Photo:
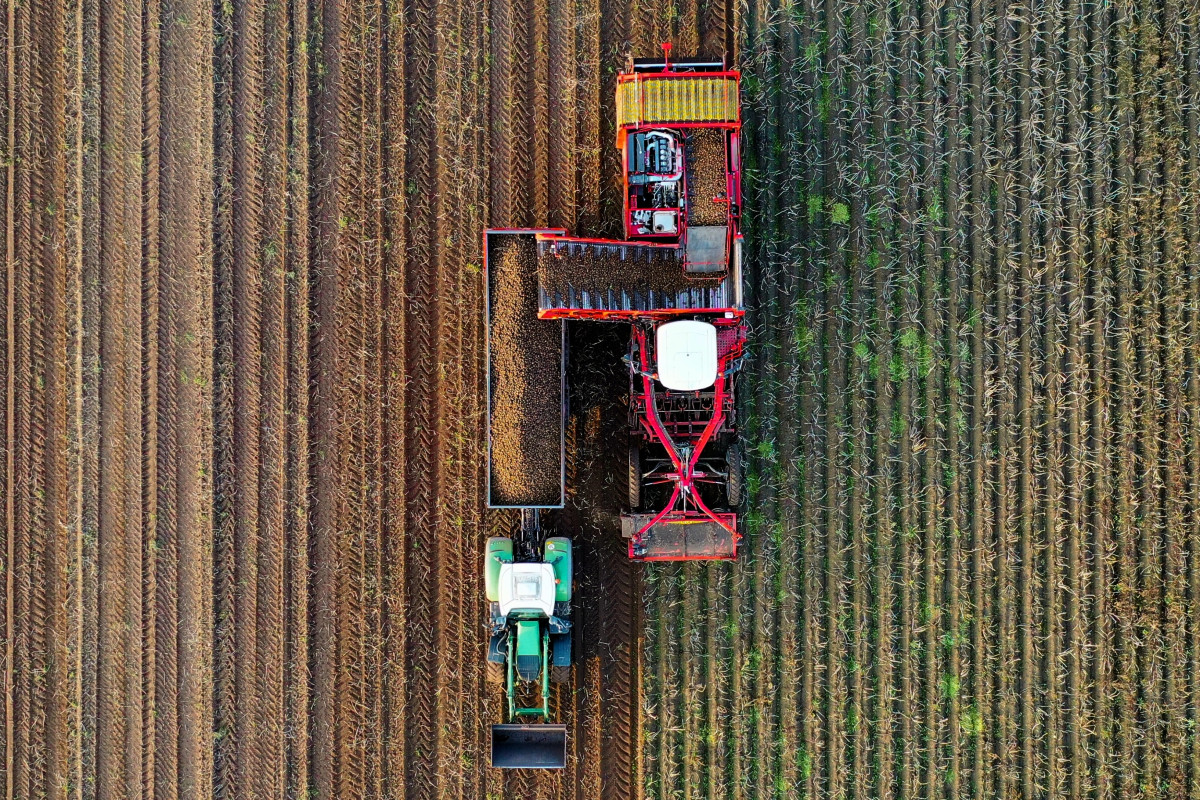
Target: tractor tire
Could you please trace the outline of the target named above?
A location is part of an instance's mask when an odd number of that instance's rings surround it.
[[[637,512],[641,505],[641,485],[642,475],[640,461],[640,449],[637,443],[629,445],[628,456],[628,498],[631,512]]]
[[[571,667],[569,666],[551,666],[551,682],[557,684],[563,684],[570,681],[570,673]]]
[[[741,451],[737,444],[729,446],[725,456],[727,477],[726,482],[727,499],[731,508],[736,508],[741,504],[743,492],[743,475]]]
[[[486,678],[488,683],[496,685],[504,685],[506,676],[505,664],[488,661],[486,664]]]

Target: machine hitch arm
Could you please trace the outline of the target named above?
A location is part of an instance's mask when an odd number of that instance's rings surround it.
[[[646,421],[651,432],[663,445],[679,478],[675,484],[670,498],[665,507],[636,533],[639,539],[671,513],[682,495],[686,495],[710,519],[736,537],[737,533],[708,507],[695,489],[694,470],[706,445],[725,418],[724,405],[725,359],[721,358],[715,385],[714,411],[689,457],[685,462],[669,433],[663,425],[657,409],[652,374],[649,368],[645,330],[639,327],[636,331],[640,365],[639,373],[643,383],[643,389],[646,399]]]

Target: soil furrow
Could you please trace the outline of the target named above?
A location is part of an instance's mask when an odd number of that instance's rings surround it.
[[[310,167],[309,130],[308,50],[296,45],[309,39],[308,6],[300,0],[292,0],[287,6],[287,45],[293,54],[287,66],[286,113],[287,182],[283,192],[286,202],[286,234],[281,244],[285,255],[286,379],[285,420],[287,442],[285,484],[283,635],[283,712],[285,721],[283,795],[294,799],[306,793],[309,783],[310,694],[309,637],[310,570],[309,541],[310,454],[309,449],[310,324],[311,314],[309,259],[311,243],[308,221],[309,197],[307,182]]]
[[[1072,800],[1080,800],[1086,787],[1086,766],[1084,745],[1086,720],[1090,719],[1084,696],[1085,664],[1084,635],[1091,633],[1083,612],[1089,600],[1084,594],[1088,566],[1083,553],[1087,500],[1085,487],[1090,473],[1084,442],[1087,424],[1085,404],[1089,389],[1084,341],[1085,332],[1084,279],[1086,238],[1085,155],[1077,149],[1066,157],[1067,185],[1065,194],[1066,326],[1065,364],[1067,416],[1066,430],[1065,499],[1066,534],[1065,553],[1065,707],[1064,736],[1066,771],[1065,796]],[[1067,110],[1063,142],[1085,142],[1085,120],[1081,109],[1086,100],[1087,86],[1083,60],[1085,37],[1078,0],[1067,3]]]
[[[990,621],[985,588],[988,569],[991,511],[989,486],[990,466],[985,449],[991,445],[990,438],[994,430],[988,393],[993,381],[986,371],[985,331],[995,325],[993,318],[985,322],[990,306],[984,296],[984,279],[988,260],[987,239],[991,226],[983,169],[973,169],[970,176],[969,203],[969,236],[967,247],[971,265],[969,323],[971,377],[969,426],[971,556],[968,562],[971,577],[969,606],[971,613],[969,663],[964,684],[971,704],[966,708],[964,734],[970,736],[970,795],[976,800],[985,798],[990,783],[985,764],[990,761],[988,731],[983,722],[990,687],[987,673]],[[971,156],[978,164],[986,164],[984,101],[984,37],[983,10],[981,0],[972,0],[968,17],[969,67],[970,79],[968,108]]]
[[[1142,509],[1138,519],[1137,560],[1138,591],[1136,613],[1137,647],[1137,672],[1143,677],[1138,700],[1138,756],[1140,785],[1162,787],[1167,783],[1163,762],[1164,730],[1163,687],[1164,665],[1161,661],[1164,637],[1164,545],[1170,542],[1171,531],[1166,525],[1164,506],[1164,461],[1162,450],[1165,401],[1160,349],[1165,339],[1161,301],[1168,269],[1162,269],[1164,238],[1164,203],[1169,199],[1170,185],[1163,186],[1161,131],[1164,126],[1158,91],[1135,100],[1137,216],[1134,280],[1138,299],[1135,358],[1137,394],[1135,417],[1138,423],[1135,476],[1137,500]],[[1144,9],[1137,37],[1139,79],[1159,88],[1163,70],[1161,33],[1158,20],[1161,8]],[[1152,185],[1163,187],[1152,194],[1142,189]]]
[[[45,636],[44,603],[37,600],[42,585],[39,565],[45,534],[36,516],[37,497],[23,492],[14,497],[11,524],[8,534],[12,542],[9,562],[15,574],[17,564],[29,580],[15,579],[11,595],[12,674],[6,698],[12,709],[12,718],[29,721],[12,730],[9,773],[14,795],[37,792],[35,770],[43,761],[40,719],[36,684],[25,676],[44,667],[35,638]],[[11,477],[14,482],[22,478],[30,487],[39,485],[32,450],[41,425],[37,417],[44,407],[36,404],[34,369],[36,342],[30,342],[35,330],[31,296],[40,260],[34,260],[34,215],[23,214],[15,221],[13,258],[7,270],[12,289],[9,309],[13,319],[11,358],[14,364],[12,394],[14,424],[7,446],[15,450]],[[27,98],[14,115],[14,152],[34,155],[31,134],[37,109]],[[15,175],[14,202],[22,208],[33,208],[39,175],[25,170]],[[33,81],[31,54],[36,52],[27,46],[15,60],[15,81],[27,86]],[[28,43],[31,37],[29,14],[12,15],[13,48],[19,42]]]
[[[1119,94],[1116,112],[1118,129],[1114,183],[1119,201],[1115,223],[1117,236],[1113,262],[1115,291],[1111,322],[1114,333],[1114,380],[1116,384],[1113,433],[1117,445],[1113,466],[1115,563],[1113,572],[1112,609],[1114,632],[1114,669],[1109,701],[1115,722],[1113,742],[1117,765],[1133,765],[1137,736],[1136,708],[1137,692],[1135,625],[1137,577],[1134,478],[1135,465],[1134,356],[1136,342],[1133,328],[1135,303],[1132,269],[1136,256],[1133,239],[1137,230],[1134,202],[1135,156],[1133,92],[1135,47],[1132,11],[1125,10],[1117,20],[1115,34],[1117,54],[1116,78]],[[1114,792],[1119,797],[1137,792],[1136,769],[1120,768],[1114,773]]]
[[[286,770],[284,732],[284,645],[286,633],[285,576],[287,509],[287,385],[288,381],[287,274],[287,175],[289,164],[287,149],[288,99],[287,53],[288,15],[283,4],[270,4],[263,9],[263,56],[260,63],[263,117],[260,122],[262,145],[259,183],[264,198],[260,219],[261,277],[261,320],[260,347],[263,357],[260,416],[257,433],[259,440],[259,539],[255,566],[259,591],[255,599],[257,647],[254,657],[255,691],[259,707],[251,784],[260,798],[283,795]]]
[[[921,9],[920,62],[931,65],[923,70],[920,107],[923,124],[921,148],[917,156],[922,179],[917,200],[924,211],[920,248],[924,258],[920,296],[920,335],[916,364],[921,391],[920,404],[911,426],[922,450],[921,461],[920,521],[922,532],[920,599],[923,659],[921,704],[925,710],[921,724],[925,752],[919,757],[924,766],[921,782],[925,797],[931,800],[938,792],[938,774],[944,772],[941,725],[945,681],[939,673],[943,580],[939,581],[939,564],[945,563],[938,544],[943,516],[940,486],[944,481],[939,425],[936,420],[948,412],[940,395],[944,358],[941,324],[945,311],[938,300],[943,254],[940,226],[945,214],[943,154],[939,136],[945,125],[940,82],[942,71],[933,69],[943,58],[936,50],[934,9],[925,4]]]
[[[575,220],[577,128],[579,124],[576,105],[577,89],[577,58],[574,26],[569,24],[574,18],[574,0],[547,0],[548,35],[547,50],[547,128],[546,155],[548,226],[575,229]],[[463,164],[469,169],[471,164]]]
[[[406,7],[406,59],[421,64],[405,84],[407,143],[405,172],[408,181],[419,188],[408,200],[408,246],[405,275],[408,304],[404,362],[406,366],[406,424],[407,471],[405,531],[410,536],[418,532],[431,539],[438,527],[440,451],[436,437],[439,432],[437,389],[438,357],[436,335],[440,322],[436,291],[442,260],[438,197],[431,194],[439,185],[440,162],[438,123],[429,101],[439,90],[438,70],[437,5],[414,2]],[[441,741],[434,698],[440,683],[437,673],[440,658],[437,649],[443,630],[436,583],[440,574],[439,547],[411,548],[406,559],[406,617],[412,621],[407,631],[406,716],[405,743],[422,743],[422,748],[405,748],[405,780],[417,797],[433,797],[438,790],[438,763]]]
[[[99,387],[100,331],[82,324],[87,319],[100,318],[100,234],[99,203],[101,180],[99,160],[95,156],[100,137],[99,90],[99,18],[94,5],[85,5],[80,14],[82,49],[80,64],[82,130],[79,136],[84,143],[79,166],[81,248],[79,303],[76,322],[80,328],[80,446],[79,450],[80,504],[80,646],[78,683],[80,694],[78,715],[80,730],[79,782],[82,788],[85,776],[95,776],[98,756],[99,585],[98,558],[100,446],[99,441],[100,392]],[[84,796],[92,800],[98,795],[93,782]],[[9,703],[8,725],[11,732],[13,722]],[[8,604],[11,613],[11,577]]]
[[[846,642],[842,627],[846,611],[843,585],[845,581],[846,519],[844,514],[846,441],[843,430],[847,411],[844,399],[849,348],[844,321],[855,309],[844,307],[850,282],[844,253],[845,239],[839,225],[828,227],[823,255],[827,260],[824,305],[824,346],[826,351],[823,418],[825,439],[822,517],[825,531],[823,600],[825,661],[823,679],[825,691],[825,789],[833,798],[845,795],[847,733],[844,726]],[[840,62],[845,45],[842,19],[826,1],[826,43],[824,54],[822,93],[831,108],[822,140],[821,161],[825,168],[820,185],[830,197],[845,198],[848,186],[843,170],[833,155],[845,148],[844,129],[847,113],[843,101],[844,81]]]
[[[1044,743],[1036,760],[1039,781],[1051,797],[1060,797],[1063,789],[1062,770],[1063,709],[1062,583],[1064,570],[1061,559],[1063,532],[1063,420],[1066,414],[1063,392],[1064,329],[1062,301],[1065,291],[1062,279],[1064,267],[1061,193],[1064,180],[1064,152],[1060,145],[1065,122],[1061,96],[1063,90],[1060,64],[1050,62],[1049,55],[1063,48],[1061,22],[1062,4],[1054,4],[1040,20],[1036,53],[1047,61],[1037,103],[1043,107],[1044,122],[1035,142],[1036,167],[1044,176],[1033,202],[1052,213],[1041,227],[1038,270],[1045,269],[1040,300],[1042,323],[1041,368],[1034,367],[1041,384],[1037,397],[1036,426],[1042,430],[1037,455],[1041,487],[1041,508],[1034,525],[1041,529],[1036,545],[1043,553],[1035,562],[1035,571],[1042,576],[1040,588],[1036,586],[1033,601],[1036,615],[1040,617],[1038,628],[1040,649],[1034,702],[1043,726]]]
[[[871,686],[870,731],[875,761],[872,776],[875,790],[880,800],[891,800],[895,793],[895,693],[892,680],[894,629],[893,582],[892,443],[893,388],[890,381],[894,338],[890,273],[895,257],[888,243],[896,222],[884,202],[888,188],[881,179],[871,183],[869,205],[883,209],[874,221],[870,235],[867,265],[871,272],[874,329],[873,416],[869,433],[872,444],[872,473],[869,521],[872,530],[869,545],[871,564],[873,649],[871,655]],[[888,13],[881,13],[882,5],[871,4],[868,11],[877,22],[870,40],[871,97],[870,116],[870,144],[867,160],[868,169],[875,175],[881,174],[886,157],[885,145],[890,133],[892,83],[887,73],[890,21]]]
[[[337,644],[336,636],[338,503],[341,489],[338,471],[339,425],[336,386],[341,347],[336,323],[339,292],[338,269],[341,260],[339,228],[343,198],[337,178],[343,125],[340,110],[342,63],[341,44],[343,8],[339,0],[331,0],[311,8],[310,65],[326,78],[312,87],[311,108],[312,131],[311,176],[315,188],[310,199],[310,268],[312,276],[311,409],[309,472],[312,483],[310,568],[312,575],[309,613],[311,650],[310,785],[323,796],[332,796],[335,784],[335,755],[340,737],[336,728]]]
[[[1014,145],[1019,161],[1019,181],[1015,195],[1017,278],[1016,284],[1018,357],[1015,415],[1017,422],[1017,486],[1018,542],[1016,556],[1019,567],[1017,578],[1018,606],[1015,612],[1019,639],[1017,648],[1019,655],[1017,685],[1020,707],[1018,729],[1020,776],[1020,793],[1026,797],[1032,796],[1036,776],[1035,747],[1039,732],[1035,719],[1033,670],[1036,657],[1034,637],[1035,549],[1033,526],[1037,511],[1033,472],[1034,456],[1033,338],[1036,334],[1033,318],[1033,265],[1036,230],[1032,214],[1033,192],[1028,179],[1033,175],[1035,150],[1034,127],[1037,123],[1031,108],[1036,102],[1032,85],[1033,27],[1028,14],[1016,17],[1015,35],[1019,51],[1017,70],[1017,110]]]
[[[141,3],[109,4],[100,10],[101,138],[100,237],[101,253],[100,362],[105,366],[100,379],[100,519],[98,535],[99,627],[97,797],[131,796],[142,787],[142,740],[141,643],[142,618],[141,377],[140,334],[141,317],[141,173],[138,163],[141,150]]]
[[[945,492],[945,525],[941,537],[945,550],[944,587],[938,599],[944,604],[944,620],[938,645],[944,650],[945,668],[939,680],[945,723],[943,766],[947,795],[956,797],[962,795],[964,757],[962,739],[963,655],[968,652],[964,634],[964,617],[970,619],[970,600],[964,616],[963,600],[969,589],[966,573],[960,574],[967,519],[964,509],[963,446],[967,415],[961,401],[962,387],[970,380],[963,362],[966,343],[960,338],[966,330],[961,320],[970,307],[963,287],[971,264],[965,255],[968,238],[964,209],[972,200],[961,174],[968,145],[960,139],[964,124],[961,94],[966,68],[959,60],[960,37],[967,21],[960,14],[948,20],[945,48],[946,67],[945,170],[947,231],[943,253],[946,294],[945,329],[946,374],[941,384],[945,399],[946,437],[943,481]]]
[[[1188,634],[1188,697],[1193,705],[1200,702],[1200,628],[1195,611],[1200,600],[1200,489],[1200,428],[1194,415],[1188,417],[1187,476],[1190,486],[1188,500],[1190,519],[1187,534],[1189,555],[1188,574],[1188,599],[1193,612]],[[1185,207],[1187,211],[1186,237],[1188,251],[1195,252],[1200,245],[1200,126],[1200,66],[1196,45],[1200,44],[1200,14],[1193,10],[1187,20],[1187,37],[1185,41],[1186,107],[1187,134],[1186,138],[1187,192]],[[1197,367],[1198,344],[1200,340],[1200,274],[1193,270],[1190,274],[1187,289],[1189,305],[1186,331],[1191,344],[1187,349],[1186,364],[1193,373]],[[1200,796],[1200,737],[1192,737],[1187,757],[1188,797],[1194,799]],[[1187,385],[1188,404],[1193,409],[1200,405],[1200,382],[1192,380]]]
[[[12,568],[15,562],[16,544],[14,532],[16,528],[15,437],[17,423],[15,334],[16,330],[15,270],[8,266],[16,263],[16,158],[7,158],[4,171],[5,269],[3,273],[4,297],[4,392],[3,396],[5,427],[3,478],[5,493],[4,562],[5,568],[4,613],[4,647],[3,674],[5,698],[5,729],[3,741],[3,771],[5,795],[10,798],[14,792],[14,762],[15,734],[13,697],[14,693],[16,637],[15,632],[15,572]],[[5,64],[3,98],[5,102],[4,129],[5,150],[10,154],[16,151],[17,89],[15,6],[5,8],[2,48]]]
[[[995,119],[993,135],[997,152],[996,210],[993,218],[994,278],[997,288],[996,332],[998,356],[995,369],[999,377],[995,473],[996,541],[993,564],[996,572],[993,601],[997,617],[996,654],[992,662],[994,674],[992,694],[993,714],[996,721],[996,736],[992,746],[996,773],[995,795],[1006,799],[1018,791],[1013,785],[1016,739],[1015,732],[1015,685],[1010,670],[1014,655],[1013,639],[1015,634],[1013,603],[1015,590],[1011,566],[1014,548],[1010,532],[1015,529],[1017,520],[1013,504],[1015,462],[1013,426],[1014,418],[1016,360],[1014,356],[1013,293],[1011,275],[1016,272],[1010,239],[1013,228],[1011,198],[1015,181],[1007,168],[1013,162],[1014,146],[1007,132],[1014,126],[1015,114],[1009,98],[1012,88],[1012,55],[1009,49],[1012,23],[1001,14],[996,25],[997,48],[1003,50],[1003,59],[997,79],[998,91],[993,115]]]
[[[920,653],[915,590],[920,563],[917,549],[919,512],[914,445],[914,374],[918,368],[921,339],[918,315],[920,270],[919,223],[919,165],[914,138],[901,149],[901,165],[896,189],[900,223],[896,234],[899,246],[897,317],[896,366],[892,379],[899,384],[893,425],[898,442],[897,484],[899,496],[898,539],[895,568],[899,585],[897,596],[899,604],[898,639],[895,645],[899,667],[898,704],[899,723],[899,757],[897,798],[904,800],[917,797],[920,777],[918,726],[917,718],[920,713],[918,661]],[[902,13],[898,21],[898,54],[902,62],[897,90],[898,126],[912,131],[918,122],[917,93],[917,15]]]
[[[148,608],[142,619],[142,676],[144,699],[142,725],[143,795],[154,796],[157,772],[155,718],[157,703],[156,678],[157,642],[157,568],[154,548],[157,542],[156,523],[158,516],[158,357],[160,260],[160,166],[161,100],[159,94],[161,79],[161,9],[147,3],[143,8],[142,133],[143,195],[142,218],[142,386],[142,501],[143,519],[142,550],[145,554],[142,565],[143,595]]]
[[[1109,195],[1112,148],[1103,128],[1113,115],[1109,91],[1111,47],[1108,15],[1093,7],[1089,20],[1097,55],[1093,57],[1089,77],[1089,104],[1100,111],[1089,148],[1090,189],[1086,200],[1093,212],[1088,228],[1090,242],[1088,287],[1090,324],[1088,334],[1089,368],[1094,387],[1089,402],[1089,433],[1088,450],[1094,462],[1089,494],[1091,510],[1089,514],[1092,606],[1089,623],[1096,645],[1089,669],[1091,709],[1098,719],[1089,740],[1095,796],[1100,800],[1112,797],[1111,769],[1112,726],[1109,711],[1110,682],[1112,671],[1112,625],[1107,589],[1113,550],[1110,535],[1113,504],[1111,493],[1111,461],[1107,446],[1110,436],[1110,365],[1109,329],[1106,320],[1110,311],[1110,210],[1102,204]]]
[[[234,306],[236,287],[234,278],[236,214],[234,208],[234,67],[235,53],[233,8],[227,7],[214,16],[214,33],[221,41],[214,56],[214,81],[219,88],[214,96],[214,220],[213,227],[214,397],[213,419],[214,439],[214,647],[214,728],[222,733],[213,748],[215,795],[230,800],[239,781],[237,719],[238,689],[237,637],[239,617],[236,606],[238,576],[236,556],[240,543],[237,538],[240,516],[234,506],[239,493],[237,434],[240,428],[235,420],[237,320]],[[246,698],[247,705],[252,707],[252,698]]]

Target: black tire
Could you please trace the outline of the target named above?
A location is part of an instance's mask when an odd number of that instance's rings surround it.
[[[628,498],[631,511],[635,512],[639,510],[641,503],[641,483],[642,475],[640,463],[640,449],[637,443],[629,445],[628,466]]]
[[[727,498],[731,509],[741,504],[743,492],[743,477],[741,451],[739,445],[732,445],[727,450],[725,459],[726,463],[727,478],[726,482]]]
[[[551,682],[557,684],[563,684],[570,681],[570,672],[571,668],[569,664],[568,666],[551,666]]]
[[[487,682],[496,685],[504,685],[506,677],[505,663],[487,662],[486,676]]]

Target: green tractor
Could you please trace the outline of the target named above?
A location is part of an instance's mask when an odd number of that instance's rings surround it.
[[[487,540],[484,567],[486,597],[490,604],[490,638],[487,658],[489,679],[504,686],[506,695],[505,723],[492,726],[491,764],[499,768],[564,768],[566,759],[566,726],[547,722],[550,715],[550,683],[569,680],[571,660],[570,604],[572,592],[572,551],[570,539],[550,536],[539,549],[535,525],[522,525],[523,535],[516,543],[508,537],[493,537]],[[532,705],[521,705],[518,695],[533,696],[539,700]]]

